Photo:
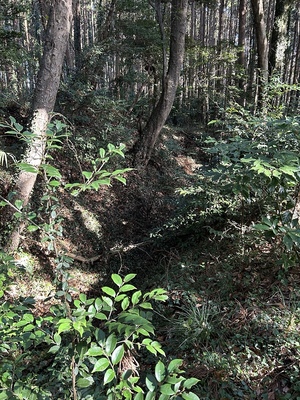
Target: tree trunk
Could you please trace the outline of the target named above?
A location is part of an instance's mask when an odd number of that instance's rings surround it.
[[[240,74],[239,80],[238,82],[240,90],[241,91],[239,101],[241,105],[245,106],[245,90],[246,92],[245,83],[245,79],[244,74],[245,76],[246,60],[245,48],[246,34],[246,15],[247,9],[246,0],[240,0],[239,5],[239,15],[238,38],[238,46],[239,48],[237,64],[240,70],[239,72]]]
[[[31,144],[27,150],[24,160],[24,162],[30,164],[38,169],[43,161],[46,143],[46,130],[49,119],[49,115],[53,110],[59,85],[65,53],[69,37],[72,15],[72,0],[54,0],[52,6],[48,22],[46,31],[43,56],[38,74],[33,103],[33,117],[31,126],[31,130],[34,136]],[[22,170],[19,175],[14,188],[14,200],[18,199],[22,201],[24,207],[28,204],[32,190],[36,181],[37,173],[27,172]],[[17,249],[20,241],[20,235],[26,223],[20,223],[12,232],[6,246],[6,250],[13,251]],[[8,217],[12,218],[12,212]]]
[[[262,109],[264,105],[264,87],[268,80],[268,42],[266,30],[266,26],[264,18],[264,13],[263,0],[251,0],[252,8],[253,9],[254,25],[255,32],[257,45],[257,51],[259,74],[259,82],[258,103],[259,109]]]
[[[157,104],[154,108],[146,125],[142,132],[142,136],[140,141],[137,145],[137,151],[135,157],[135,163],[138,165],[142,165],[147,166],[160,133],[171,110],[175,97],[183,61],[185,45],[185,37],[187,21],[187,12],[188,0],[172,0],[171,23],[170,46],[170,54],[167,73],[163,82],[162,91],[160,98]]]
[[[274,22],[271,36],[269,54],[269,69],[270,75],[277,68],[281,73],[283,68],[285,51],[287,46],[287,21],[288,17],[287,12],[289,4],[286,0],[276,0]]]

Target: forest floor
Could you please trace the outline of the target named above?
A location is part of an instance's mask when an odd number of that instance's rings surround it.
[[[70,286],[95,297],[101,293],[101,285],[108,282],[111,273],[137,273],[136,284],[141,291],[161,286],[169,292],[169,299],[167,304],[157,309],[156,320],[158,336],[169,357],[183,358],[188,375],[199,377],[198,394],[201,399],[229,400],[234,399],[300,399],[300,340],[300,270],[283,271],[276,261],[272,247],[251,242],[232,221],[218,222],[209,229],[181,223],[179,217],[184,207],[184,201],[178,190],[197,182],[197,169],[209,161],[199,145],[202,133],[194,129],[187,130],[165,127],[163,134],[163,140],[147,170],[140,171],[134,170],[127,174],[127,186],[115,181],[111,187],[103,187],[97,192],[87,192],[75,198],[62,189],[57,192],[58,203],[57,214],[62,217],[63,234],[58,243],[58,250],[76,258],[70,268]],[[44,313],[50,305],[44,301],[55,289],[53,285],[55,255],[47,250],[39,236],[27,238],[18,254],[19,264],[24,271],[7,294],[8,297],[33,296],[37,299],[37,313]],[[80,178],[79,170],[66,144],[62,155],[55,157],[56,166],[60,169],[64,180],[73,182]]]

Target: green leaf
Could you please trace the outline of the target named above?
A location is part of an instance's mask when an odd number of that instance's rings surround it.
[[[172,390],[171,384],[165,384],[160,387],[160,391],[162,394],[170,396],[176,393],[173,389]]]
[[[57,353],[60,348],[60,347],[59,345],[55,345],[51,347],[50,348],[48,351],[49,353],[53,353],[53,354]]]
[[[158,399],[159,400],[169,400],[170,396],[169,398],[169,395],[161,394]]]
[[[253,228],[259,231],[266,231],[270,230],[270,226],[262,224],[255,224],[254,223]]]
[[[139,301],[142,295],[142,293],[140,290],[134,293],[133,294],[131,300],[133,305],[136,305]]]
[[[38,230],[40,228],[38,226],[34,225],[29,225],[27,228],[28,231],[30,232],[34,232]]]
[[[93,346],[95,347],[91,347],[86,353],[86,355],[94,357],[96,356],[100,356],[104,354],[104,352],[102,348],[98,346]]]
[[[58,169],[55,167],[51,165],[47,164],[42,164],[41,166],[49,178],[50,177],[57,178],[61,178],[61,175]]]
[[[29,172],[35,174],[36,174],[40,171],[37,168],[30,164],[24,163],[18,163],[17,165],[22,171]]]
[[[61,343],[61,336],[56,332],[54,335],[54,340],[57,345],[60,345]]]
[[[114,350],[115,350],[117,342],[117,339],[114,333],[107,338],[107,339],[105,343],[105,348],[108,355],[111,355]]]
[[[77,382],[76,386],[80,388],[86,388],[94,384],[94,381],[92,377],[90,375],[89,377],[83,378],[79,378]]]
[[[113,307],[113,300],[111,298],[104,296],[102,296],[102,300],[110,307]]]
[[[17,209],[18,207],[18,210],[21,210],[23,205],[23,201],[21,200],[16,200],[14,204]]]
[[[87,171],[82,171],[82,175],[87,179],[91,178],[91,177],[93,174],[93,172]]]
[[[164,364],[160,361],[159,360],[155,367],[155,376],[158,382],[162,382],[166,376],[166,369]]]
[[[67,321],[69,322],[64,322],[60,324],[59,325],[58,330],[58,334],[62,333],[63,332],[70,331],[71,329],[71,321]]]
[[[157,351],[150,345],[146,345],[146,349],[151,353],[155,355],[157,355]]]
[[[101,148],[100,148],[99,151],[99,155],[101,159],[105,158],[105,152],[106,154],[105,149]]]
[[[199,379],[195,378],[190,378],[186,380],[185,380],[183,384],[184,388],[191,389],[192,386],[196,385],[199,381]]]
[[[117,296],[116,295],[116,292],[114,291],[115,290],[109,287],[105,286],[103,288],[102,286],[102,291],[107,294],[113,297]]]
[[[56,180],[51,180],[49,183],[50,186],[55,187],[56,187],[60,186],[60,182]]]
[[[117,274],[112,274],[111,277],[114,283],[119,287],[121,286],[123,282],[122,283],[122,278]]]
[[[136,274],[129,274],[124,277],[124,282],[126,283],[135,278],[136,276]]]
[[[106,358],[101,358],[97,360],[92,371],[92,373],[97,372],[101,372],[105,370],[109,367],[110,364],[108,359]]]
[[[137,393],[134,397],[134,400],[144,400],[144,394],[141,392]]]
[[[130,303],[129,298],[126,296],[123,300],[121,304],[121,307],[124,312],[128,307]]]
[[[137,288],[133,285],[129,284],[125,284],[125,285],[120,287],[120,292],[126,292],[131,291],[136,289]]]
[[[107,320],[107,316],[103,313],[96,313],[94,317],[97,319],[102,320]]]
[[[108,369],[105,373],[103,380],[103,384],[105,385],[113,380],[116,376],[115,371],[112,369]]]
[[[126,297],[128,296],[125,294],[121,294],[119,295],[115,298],[116,303],[117,302],[118,302],[122,300]]]
[[[182,393],[181,395],[184,400],[200,400],[198,396],[195,394],[191,392],[187,393]]]
[[[150,392],[154,392],[157,386],[157,382],[155,378],[152,374],[148,374],[146,377],[145,382],[147,387]]]
[[[27,332],[31,331],[36,327],[32,324],[30,324],[26,325],[23,329],[23,332]]]
[[[169,364],[167,368],[168,372],[170,373],[174,371],[178,371],[176,370],[182,365],[183,361],[182,359],[176,359],[172,360]]]
[[[146,400],[155,400],[156,394],[150,391],[149,391],[146,396],[145,399]]]
[[[153,308],[151,304],[152,303],[146,302],[142,302],[144,303],[140,303],[139,306],[140,307],[146,309],[150,309],[152,310]]]
[[[119,181],[123,184],[126,185],[127,181],[125,180],[127,179],[121,176],[114,176],[115,179]]]
[[[114,366],[120,362],[124,355],[124,346],[123,344],[119,346],[113,351],[113,352],[111,356],[111,360]]]

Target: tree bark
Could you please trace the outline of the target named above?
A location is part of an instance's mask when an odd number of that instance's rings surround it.
[[[264,106],[264,87],[268,80],[268,42],[266,30],[266,26],[264,17],[264,13],[263,0],[251,0],[252,7],[254,20],[254,26],[256,38],[257,46],[257,56],[259,72],[259,77],[258,106],[261,110]]]
[[[46,31],[43,56],[38,74],[33,103],[33,116],[31,126],[31,131],[33,135],[32,142],[28,148],[25,155],[24,162],[30,164],[38,169],[43,161],[46,143],[46,130],[50,114],[53,110],[60,81],[63,63],[69,36],[72,17],[72,0],[53,0]],[[31,193],[36,181],[37,173],[27,172],[22,170],[17,179],[14,190],[14,200],[18,199],[23,202],[23,208],[27,205],[30,199]],[[20,223],[17,227],[13,229],[6,246],[6,251],[15,251],[19,245],[21,233],[26,223]],[[8,217],[9,220],[12,216],[12,212]]]
[[[183,61],[185,45],[185,37],[187,22],[187,14],[188,0],[172,0],[171,21],[170,46],[170,53],[167,73],[163,81],[161,96],[157,104],[154,108],[146,125],[142,132],[141,140],[137,145],[137,150],[135,156],[135,164],[140,165],[147,166],[162,128],[171,110],[175,97]]]

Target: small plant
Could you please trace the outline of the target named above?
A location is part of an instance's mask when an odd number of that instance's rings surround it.
[[[86,295],[82,294],[72,302],[67,284],[56,295],[63,296],[66,307],[54,306],[50,315],[46,317],[34,317],[27,304],[13,305],[5,302],[0,305],[0,324],[2,335],[0,370],[1,388],[0,399],[18,398],[26,393],[33,399],[38,399],[47,394],[48,398],[70,399],[70,392],[73,399],[157,399],[178,399],[195,400],[199,397],[189,390],[199,381],[194,378],[185,379],[181,368],[182,360],[174,359],[167,363],[163,361],[165,354],[159,342],[154,339],[154,327],[151,321],[152,315],[152,301],[164,301],[168,298],[164,289],[155,289],[144,294],[130,283],[136,274],[129,274],[123,278],[117,274],[113,274],[112,279],[117,289],[106,286],[102,287],[103,295],[95,299],[88,299]],[[148,352],[153,356],[152,372],[143,373],[139,364],[139,354],[144,351]],[[48,365],[47,370],[43,369],[42,364]],[[37,368],[33,368],[33,361]]]

